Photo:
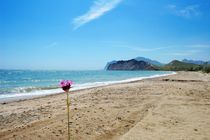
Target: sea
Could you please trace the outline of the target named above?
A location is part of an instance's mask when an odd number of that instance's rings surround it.
[[[63,92],[58,83],[62,80],[73,80],[73,85],[71,89],[72,91],[108,85],[112,84],[129,82],[134,81],[140,80],[148,78],[151,78],[175,74],[175,72],[169,71],[117,71],[95,70],[81,70],[77,71],[67,70],[64,71],[60,70],[0,70],[0,103],[17,100],[26,99],[53,94],[59,94]]]

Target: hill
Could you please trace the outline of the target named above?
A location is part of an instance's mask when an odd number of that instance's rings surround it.
[[[206,61],[199,61],[189,60],[185,59],[181,61],[177,60],[174,60],[169,63],[165,65],[157,61],[142,57],[137,57],[134,59],[128,60],[114,61],[108,62],[106,66],[105,65],[105,70],[157,70],[176,71],[202,71],[208,73],[210,73],[210,66],[209,61],[205,62]],[[199,64],[194,64],[194,63],[198,63]],[[184,61],[186,62],[183,62]]]
[[[189,63],[182,62],[177,60],[174,60],[172,61],[168,64],[167,64],[159,69],[165,70],[180,71],[197,71],[202,70],[202,66],[200,65]]]
[[[159,66],[163,66],[164,64],[158,61],[149,59],[150,58],[141,57],[137,57],[133,59],[136,59],[134,60],[140,61],[144,61],[153,65]]]
[[[115,62],[115,63],[110,64],[107,66],[107,70],[158,70],[155,68],[156,67],[144,61],[138,61],[134,59],[129,60],[123,61],[123,60]]]
[[[148,63],[156,67],[162,66],[166,65],[158,61],[143,57],[137,57],[135,58],[134,59],[134,60],[147,62]],[[117,62],[118,61],[115,60],[108,62],[104,68],[106,71],[108,67],[108,66]]]
[[[108,66],[117,62],[118,61],[113,60],[115,61],[108,62],[105,67],[104,69],[107,70]]]
[[[210,61],[206,61],[198,60],[193,60],[183,59],[182,62],[194,64],[202,65],[206,64],[210,64]]]

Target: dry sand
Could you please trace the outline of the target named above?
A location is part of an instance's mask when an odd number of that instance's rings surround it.
[[[210,139],[210,76],[194,72],[180,72],[176,75],[168,76],[164,77],[144,80],[136,82],[121,84],[95,88],[72,92],[71,99],[71,121],[70,123],[72,140],[158,140],[167,140],[171,139],[180,140],[206,140]],[[0,106],[0,140],[14,139],[25,140],[58,140],[67,139],[67,135],[66,94],[59,94],[35,99],[2,104]]]

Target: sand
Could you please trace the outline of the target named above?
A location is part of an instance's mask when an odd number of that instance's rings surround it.
[[[140,81],[95,88],[72,92],[71,97],[71,120],[70,124],[71,130],[71,139],[74,140],[157,140],[167,140],[171,139],[178,140],[206,140],[210,139],[210,76],[196,72],[179,72],[175,75],[158,78],[148,79]],[[66,103],[66,94],[55,95],[22,101],[8,103],[0,105],[0,140],[11,140],[15,139],[20,140],[58,140],[67,139],[67,126]]]

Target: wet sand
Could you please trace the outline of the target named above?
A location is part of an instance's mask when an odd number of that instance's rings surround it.
[[[167,76],[158,78],[148,79],[140,81],[95,88],[71,92],[71,120],[70,124],[71,130],[71,138],[74,140],[150,140],[176,139],[185,140],[209,140],[210,138],[210,76],[196,72],[179,72],[175,75]],[[11,140],[15,139],[20,140],[60,140],[67,139],[67,126],[66,103],[66,94],[55,95],[22,101],[0,104],[0,140]]]

